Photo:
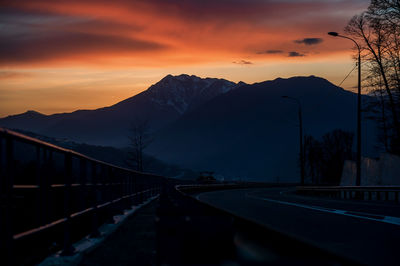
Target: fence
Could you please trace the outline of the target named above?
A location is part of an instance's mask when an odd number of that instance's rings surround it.
[[[62,254],[70,254],[74,252],[72,242],[86,235],[97,236],[99,225],[106,221],[112,222],[113,215],[158,193],[165,179],[159,176],[137,172],[112,165],[54,145],[8,130],[0,128],[0,186],[1,204],[0,237],[1,257],[10,264],[15,262],[16,257],[33,257],[57,249],[62,249]]]
[[[323,187],[297,187],[297,193],[302,194],[314,195],[327,196],[337,198],[350,199],[373,200],[380,200],[393,201],[399,203],[400,186],[325,186],[327,187],[321,186]]]

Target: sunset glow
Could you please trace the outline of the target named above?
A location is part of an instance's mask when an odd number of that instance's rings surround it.
[[[2,41],[0,45],[0,117],[32,110],[47,114],[108,106],[143,91],[166,75],[186,73],[203,77],[214,77],[250,83],[281,77],[301,75],[318,75],[338,85],[354,66],[352,43],[327,36],[328,31],[341,31],[352,16],[365,10],[370,2],[366,0],[320,0],[316,1],[270,0],[193,0],[185,1],[169,0],[133,1],[119,0],[113,1],[75,0],[63,1],[41,0],[18,0],[0,4],[0,34]],[[350,91],[356,83],[354,74],[342,85]]]

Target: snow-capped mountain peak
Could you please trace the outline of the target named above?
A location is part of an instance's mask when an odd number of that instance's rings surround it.
[[[221,94],[224,94],[237,87],[237,84],[223,79],[209,78],[201,78],[193,75],[191,76],[184,74],[177,76],[168,75],[158,82],[150,87],[145,93],[151,98],[151,101],[163,107],[171,107],[180,114],[182,114],[204,103]]]

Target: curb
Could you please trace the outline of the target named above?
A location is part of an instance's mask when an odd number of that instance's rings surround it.
[[[132,208],[128,210],[124,210],[124,214],[113,216],[114,224],[104,224],[99,227],[100,236],[96,238],[91,238],[88,236],[73,244],[75,251],[74,255],[68,256],[61,256],[61,251],[49,256],[37,265],[40,266],[67,265],[79,265],[82,260],[83,256],[96,248],[101,244],[113,233],[122,225],[124,221],[139,210],[147,205],[151,202],[159,197],[159,194],[149,199],[143,203],[139,205],[132,206]]]

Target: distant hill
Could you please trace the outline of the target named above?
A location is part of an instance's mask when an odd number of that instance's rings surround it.
[[[151,131],[155,131],[167,125],[188,111],[192,110],[213,98],[229,91],[245,83],[238,84],[222,79],[208,78],[204,79],[194,76],[182,75],[176,76],[168,75],[145,91],[111,106],[94,110],[79,110],[74,112],[50,115],[44,115],[34,111],[28,111],[22,114],[10,116],[0,119],[0,126],[30,131],[40,134],[58,138],[67,138],[73,141],[97,145],[123,147],[127,145],[130,124],[137,120],[147,120]]]
[[[78,143],[64,139],[58,139],[33,133],[28,131],[18,130],[20,133],[64,148],[72,150],[92,158],[125,168],[132,169],[132,166],[129,162],[129,148],[117,148],[113,147],[89,145],[84,143]],[[199,174],[190,170],[181,168],[175,165],[165,163],[149,155],[145,155],[144,160],[144,172],[156,174],[168,177],[178,177],[182,179],[189,179],[193,180],[197,178]]]

